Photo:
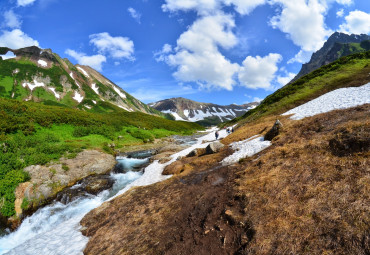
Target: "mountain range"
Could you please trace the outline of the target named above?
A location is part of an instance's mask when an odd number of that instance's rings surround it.
[[[152,114],[161,115],[161,113],[148,106],[132,96],[111,81],[89,66],[79,65],[74,65],[66,58],[62,59],[58,54],[54,53],[49,49],[41,49],[35,46],[15,50],[4,47],[0,47],[0,55],[12,55],[12,58],[4,60],[0,57],[0,97],[19,100],[40,102],[47,105],[53,105],[62,106],[79,109],[92,112],[113,112],[122,109],[131,112],[137,111]]]
[[[163,113],[172,114],[176,120],[182,120],[194,122],[197,122],[201,124],[217,124],[223,122],[228,121],[236,117],[242,116],[245,112],[254,108],[260,103],[256,102],[240,105],[233,104],[224,106],[210,103],[202,103],[179,97],[173,98],[159,101],[148,105]]]
[[[290,83],[296,81],[301,77],[319,68],[324,65],[331,63],[341,57],[360,52],[364,52],[370,50],[370,36],[365,34],[359,34],[361,35],[353,34],[349,35],[344,33],[338,32],[334,32],[328,39],[324,44],[322,48],[312,54],[310,61],[307,63],[302,65],[302,67],[298,74],[294,77]]]

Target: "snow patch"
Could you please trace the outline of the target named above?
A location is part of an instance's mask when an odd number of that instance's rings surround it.
[[[170,110],[166,110],[161,112],[166,113],[172,114],[175,118],[175,120],[186,121],[186,120],[179,116],[177,112],[173,112]]]
[[[43,67],[47,67],[47,62],[43,60],[39,59],[38,62],[39,65]]]
[[[81,67],[77,67],[77,69],[81,71],[86,77],[90,77],[88,73],[82,68]]]
[[[92,85],[92,89],[96,92],[95,93],[99,95],[99,93],[98,89],[99,89],[94,82]]]
[[[79,103],[81,103],[84,97],[76,91],[75,90],[75,94],[73,98],[75,100]]]
[[[88,105],[84,105],[86,108],[91,109],[92,107]]]
[[[245,140],[239,142],[235,142],[230,144],[232,149],[236,151],[231,155],[223,159],[221,162],[224,165],[232,164],[237,162],[242,158],[253,156],[255,154],[263,150],[271,145],[271,141],[264,141],[264,137],[258,137],[258,135],[249,138]]]
[[[60,95],[56,92],[55,88],[50,88],[49,86],[49,90],[51,90],[54,94],[57,99],[60,99]]]
[[[127,111],[132,111],[132,110],[120,105],[117,106]]]
[[[96,104],[98,103],[94,100],[91,101],[95,104]]]
[[[126,99],[126,95],[120,91],[117,87],[113,86],[113,88],[116,92],[117,93],[118,93],[121,98]]]
[[[327,93],[321,96],[306,103],[295,108],[290,110],[282,115],[287,115],[294,114],[289,118],[296,120],[302,119],[306,117],[313,116],[318,114],[327,112],[338,109],[344,109],[370,103],[370,82],[360,87],[341,88]]]
[[[188,118],[189,116],[189,110],[185,109],[183,112],[186,117]]]
[[[39,87],[43,87],[46,85],[42,82],[38,82],[35,78],[33,82],[34,83],[25,82],[21,85],[24,87],[25,87],[29,86],[28,87],[32,92],[34,88]]]

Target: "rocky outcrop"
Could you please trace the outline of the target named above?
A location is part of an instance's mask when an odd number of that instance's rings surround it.
[[[351,43],[359,43],[370,40],[370,36],[365,34],[358,35],[354,34],[350,35],[338,32],[335,32],[330,36],[321,49],[312,54],[310,61],[307,63],[302,65],[300,72],[294,77],[290,83],[296,81],[301,77],[315,70],[336,60],[341,57],[358,52],[369,50],[370,48],[369,42],[360,44],[359,47],[351,45]]]
[[[78,154],[76,158],[70,159],[62,159],[57,163],[46,165],[45,166],[35,165],[27,167],[24,170],[29,173],[31,179],[30,181],[19,185],[16,190],[16,198],[15,207],[17,216],[21,216],[23,210],[21,205],[25,198],[29,203],[29,209],[33,210],[46,203],[51,199],[55,197],[57,193],[61,191],[65,188],[73,185],[87,176],[107,173],[112,170],[116,162],[115,158],[111,155],[94,150],[87,150]],[[107,182],[97,180],[97,181],[90,184],[90,188],[91,193],[95,194],[100,190],[99,186],[104,186],[108,184]]]

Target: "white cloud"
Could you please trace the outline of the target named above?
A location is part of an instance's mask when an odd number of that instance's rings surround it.
[[[169,44],[165,44],[162,48],[162,50],[155,52],[154,53],[154,57],[157,62],[164,61],[166,60],[167,55],[173,51],[172,46]]]
[[[130,12],[131,17],[135,19],[137,23],[138,22],[140,25],[141,21],[141,14],[134,9],[135,8],[129,7],[128,10],[129,14]]]
[[[344,13],[344,9],[341,9],[337,11],[336,14],[337,17],[343,17]]]
[[[90,35],[90,41],[98,50],[99,54],[109,54],[111,57],[119,59],[121,58],[125,58],[132,61],[136,59],[133,57],[134,49],[134,43],[129,38],[125,37],[112,37],[107,31],[102,33],[94,34]]]
[[[261,102],[263,99],[264,98],[254,97],[253,100],[253,102]]]
[[[10,10],[4,13],[4,19],[3,26],[8,27],[12,29],[16,28],[20,28],[20,27],[22,23],[18,15],[17,15],[12,11],[14,10]]]
[[[288,0],[272,0],[271,3],[275,3],[282,6],[282,10],[281,14],[273,17],[270,22],[273,28],[278,28],[283,32],[288,34],[289,38],[304,51],[313,51],[317,50],[322,46],[326,39],[332,32],[331,30],[326,28],[324,21],[324,15],[326,12],[328,7],[325,1],[313,0],[305,1],[307,0],[298,0],[294,1]]]
[[[346,5],[351,5],[353,2],[353,0],[337,0],[335,1],[339,4]]]
[[[17,0],[17,5],[20,6],[25,6],[33,4],[36,0]]]
[[[221,10],[223,6],[233,6],[238,13],[242,15],[248,14],[255,8],[260,5],[265,4],[268,0],[247,0],[249,1],[243,0],[166,0],[166,4],[162,4],[162,10],[171,12],[182,11],[188,11],[192,10],[196,11],[200,15],[208,15],[212,14],[213,15]]]
[[[243,0],[224,0],[223,2],[227,5],[234,5],[236,11],[241,14],[244,15],[248,14],[256,8],[257,6],[265,4],[268,1],[264,0],[247,0],[249,1]]]
[[[3,31],[2,35],[0,35],[0,46],[12,48],[10,49],[17,49],[29,46],[39,46],[39,45],[38,41],[33,39],[19,29],[15,29],[11,31]]]
[[[294,73],[289,72],[286,76],[277,76],[277,82],[282,86],[286,85],[289,82],[297,75]]]
[[[156,58],[159,60],[165,60],[170,66],[177,67],[177,71],[173,74],[176,79],[186,82],[197,82],[201,87],[212,88],[223,88],[232,91],[232,87],[235,82],[233,76],[238,70],[239,66],[230,62],[219,52],[218,47],[229,49],[237,44],[237,39],[231,30],[235,27],[234,19],[229,15],[219,14],[212,16],[206,16],[196,20],[192,26],[185,32],[181,35],[177,41],[177,45],[175,48],[175,53],[166,55],[165,52],[170,52],[172,48],[168,45],[165,45],[162,50],[163,54]]]
[[[106,62],[106,57],[102,55],[98,55],[86,56],[86,54],[74,51],[75,50],[68,49],[64,52],[68,55],[74,58],[78,61],[79,64],[83,65],[87,65],[99,71],[103,70],[102,69],[102,63],[105,62]]]
[[[275,78],[275,74],[278,69],[277,65],[282,59],[282,55],[274,53],[270,53],[270,54],[262,58],[260,56],[254,57],[248,56],[243,62],[238,75],[239,80],[242,86],[249,88],[255,89],[259,88],[266,89],[272,89],[271,82]]]
[[[296,62],[301,63],[307,63],[310,59],[312,55],[313,51],[308,51],[300,50],[292,59],[288,60],[288,62],[286,63],[291,64]]]
[[[366,34],[370,33],[370,14],[368,13],[357,10],[354,11],[350,12],[348,16],[345,17],[345,21],[346,22],[341,25],[340,26],[340,30],[343,32],[351,34],[353,33],[356,34]]]

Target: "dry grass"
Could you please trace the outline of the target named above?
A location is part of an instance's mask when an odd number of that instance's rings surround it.
[[[245,218],[251,223],[256,233],[252,242],[244,251],[245,254],[370,254],[370,171],[369,167],[370,125],[369,117],[370,105],[352,109],[324,114],[298,121],[284,121],[284,132],[274,140],[274,145],[258,158],[253,158],[245,161],[245,169],[241,174],[238,187],[239,193],[245,200]],[[355,146],[353,152],[349,146],[349,152],[339,157],[329,145],[329,141],[334,139],[347,141],[347,145],[353,144],[356,139],[361,139],[360,150]],[[262,121],[254,125],[252,133],[264,126]],[[344,140],[342,134],[345,130],[351,139]]]

